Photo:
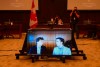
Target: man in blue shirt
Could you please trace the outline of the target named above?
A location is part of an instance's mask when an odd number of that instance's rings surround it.
[[[59,37],[57,38],[56,39],[56,46],[53,50],[53,55],[71,55],[71,49],[67,47],[64,46],[64,39],[60,37]]]

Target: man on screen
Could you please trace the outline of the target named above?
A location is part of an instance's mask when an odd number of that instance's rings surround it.
[[[53,55],[71,55],[71,49],[67,47],[64,46],[64,39],[60,37],[59,37],[57,38],[56,39],[56,46],[53,50]]]
[[[36,45],[30,48],[30,51],[29,49],[28,54],[37,54],[38,55],[45,54],[46,50],[46,48],[47,47],[43,46],[43,39],[44,41],[43,37],[38,37],[36,40]]]

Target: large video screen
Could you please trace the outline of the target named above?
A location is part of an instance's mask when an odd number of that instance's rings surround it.
[[[67,6],[67,10],[72,10],[74,6],[75,7],[78,7],[79,10],[100,10],[100,0],[68,0]]]
[[[30,54],[45,55],[55,56],[56,55],[65,55],[63,56],[67,55],[71,55],[71,48],[69,43],[67,42],[71,40],[71,30],[30,30],[29,32],[28,30],[27,39],[27,49],[28,47],[27,51],[28,49],[27,53]]]
[[[32,0],[1,0],[0,3],[0,10],[31,10],[32,4]],[[34,0],[34,2],[36,10],[38,10],[38,0]]]

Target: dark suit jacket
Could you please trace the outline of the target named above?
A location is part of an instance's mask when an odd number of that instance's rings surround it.
[[[33,48],[32,46],[28,52],[28,54],[37,54],[37,46],[33,46]],[[45,46],[41,46],[41,54],[45,54],[46,52],[46,47]]]

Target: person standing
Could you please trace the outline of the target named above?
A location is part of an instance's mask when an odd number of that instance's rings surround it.
[[[54,25],[58,25],[59,16],[57,15],[54,20],[55,20]]]
[[[72,29],[73,33],[77,31],[76,28],[77,30],[77,24],[79,21],[80,15],[79,14],[79,10],[78,12],[77,7],[73,7],[75,8],[71,11],[70,16],[70,25]],[[78,38],[78,34],[76,32],[76,38]]]

